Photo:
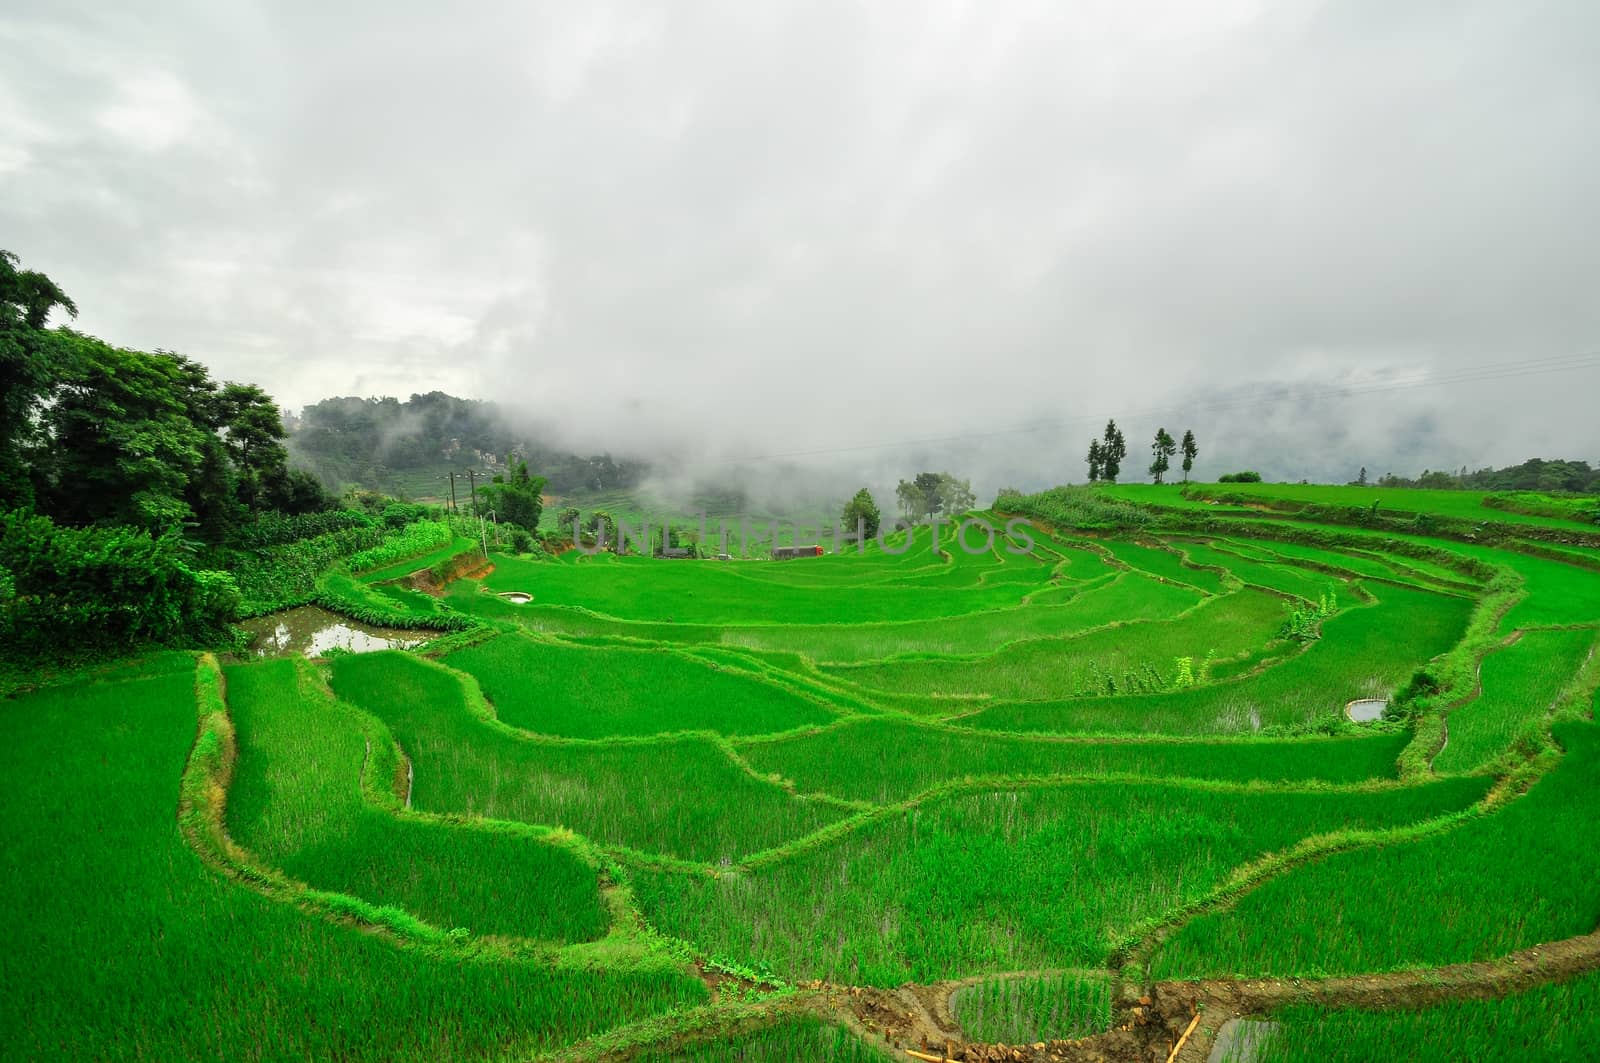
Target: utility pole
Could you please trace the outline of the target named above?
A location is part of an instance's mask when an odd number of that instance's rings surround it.
[[[456,475],[453,470],[449,473],[450,489],[450,506],[452,512],[458,512],[455,489],[455,481]]]
[[[480,517],[475,485],[475,470],[469,469],[468,471],[474,517]]]

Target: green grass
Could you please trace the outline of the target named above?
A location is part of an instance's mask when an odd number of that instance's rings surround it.
[[[1150,971],[1156,979],[1230,974],[1253,977],[1351,973],[1492,959],[1523,947],[1592,931],[1600,921],[1600,894],[1593,888],[1600,861],[1600,727],[1589,723],[1558,724],[1554,733],[1567,751],[1558,765],[1526,794],[1496,812],[1427,838],[1331,856],[1291,871],[1247,895],[1232,909],[1196,917],[1160,949]]]
[[[1463,635],[1471,607],[1470,601],[1398,586],[1372,585],[1367,588],[1378,598],[1377,606],[1359,607],[1341,598],[1342,612],[1322,622],[1322,636],[1305,650],[1253,676],[1160,694],[1073,699],[1060,701],[999,703],[963,718],[963,724],[984,729],[1112,734],[1159,733],[1192,734],[1248,732],[1267,727],[1299,728],[1339,718],[1347,701],[1362,697],[1385,697],[1424,663],[1451,647]]]
[[[1069,585],[1048,604],[1029,603],[1018,607],[988,610],[979,614],[913,622],[836,625],[727,627],[721,632],[722,643],[754,649],[796,652],[818,662],[849,663],[909,655],[936,655],[992,652],[1010,643],[1025,639],[1067,636],[1119,621],[1170,619],[1201,601],[1195,592],[1131,573],[1089,586]]]
[[[1070,973],[989,980],[957,990],[950,1002],[952,1012],[969,1038],[986,1043],[1023,1044],[1062,1039],[1075,1039],[1105,1032],[1112,1026],[1112,986],[1108,975]]]
[[[1036,565],[1036,584],[997,583],[962,587],[885,585],[862,581],[859,576],[871,569],[867,558],[832,555],[798,562],[740,561],[727,563],[633,557],[582,558],[563,563],[530,562],[496,556],[496,569],[485,581],[492,591],[526,591],[540,604],[574,605],[617,618],[688,623],[736,624],[751,623],[819,624],[900,621],[962,615],[1019,604],[1031,588],[1044,585],[1049,569]],[[932,555],[922,554],[921,560],[934,562]]]
[[[1340,592],[1343,588],[1340,580],[1328,574],[1286,564],[1255,561],[1224,549],[1198,542],[1186,542],[1179,544],[1191,561],[1197,564],[1225,567],[1238,579],[1246,583],[1313,602],[1325,594]]]
[[[1173,581],[1190,585],[1212,593],[1221,593],[1224,589],[1224,575],[1219,571],[1186,565],[1181,555],[1169,549],[1130,542],[1113,540],[1104,544],[1112,555],[1132,568]]]
[[[801,792],[823,792],[842,798],[883,803],[899,801],[942,783],[969,778],[1062,775],[1134,775],[1152,778],[1175,777],[1247,782],[1252,780],[1345,783],[1395,778],[1395,760],[1410,738],[1405,733],[1356,738],[1224,741],[1089,742],[1044,740],[922,726],[898,718],[861,718],[809,735],[742,744],[739,751],[759,773],[774,773],[793,781]]]
[[[0,753],[0,890],[0,989],[6,998],[5,1055],[21,1059],[85,1060],[329,1059],[379,1061],[528,1056],[625,1022],[705,999],[699,982],[676,974],[555,971],[520,962],[400,949],[380,937],[324,921],[208,870],[182,840],[175,814],[180,775],[195,737],[197,719],[193,670],[133,681],[74,684],[25,696],[6,704]]]
[[[1513,552],[1463,544],[1451,544],[1451,550],[1476,559],[1511,567],[1523,577],[1527,598],[1512,609],[1501,624],[1503,630],[1542,625],[1600,624],[1600,571],[1573,564]]]
[[[457,535],[448,544],[430,552],[362,573],[361,577],[364,582],[373,583],[402,578],[418,571],[449,560],[464,553],[470,554],[482,548],[477,540],[465,538]]]
[[[1101,965],[1116,942],[1138,924],[1206,894],[1240,864],[1319,832],[1405,823],[1462,807],[1482,796],[1485,780],[1461,777],[1417,788],[1372,792],[1258,792],[1156,784],[1088,783],[1017,790],[998,789],[948,798],[900,812],[776,863],[717,876],[636,870],[631,878],[646,915],[664,931],[691,940],[711,953],[751,966],[765,962],[782,976],[890,986],[985,972]]]
[[[1425,513],[1477,522],[1538,525],[1574,530],[1594,531],[1595,525],[1580,521],[1533,515],[1484,506],[1483,499],[1494,492],[1460,490],[1259,483],[1255,484],[1194,484],[1189,493],[1199,500],[1208,497],[1243,497],[1264,502],[1371,508],[1376,502],[1380,513],[1405,514]]]
[[[1285,1009],[1272,1016],[1283,1025],[1256,1058],[1258,1063],[1366,1063],[1378,1059],[1400,1063],[1453,1063],[1460,1060],[1513,1060],[1530,1063],[1558,1063],[1593,1058],[1600,1035],[1600,974],[1588,973],[1566,983],[1539,986],[1501,999],[1449,1001],[1414,1010],[1371,1011],[1304,1007]]]
[[[1069,635],[1117,621],[1171,618],[1201,600],[1194,590],[1160,582],[1132,572],[1119,578],[1107,569],[1092,585],[1074,581],[1030,596],[1027,604],[932,620],[838,624],[766,624],[732,625],[661,623],[618,620],[575,607],[507,603],[494,595],[477,593],[469,580],[452,584],[446,599],[453,607],[478,615],[515,622],[531,631],[586,636],[609,636],[695,645],[711,643],[768,651],[797,653],[819,662],[857,662],[909,654],[964,654],[990,652],[1020,639]],[[1039,595],[1050,595],[1046,605]]]
[[[388,726],[415,765],[414,808],[433,812],[487,817],[570,828],[600,843],[706,862],[729,860],[797,838],[841,817],[840,809],[798,799],[740,769],[714,740],[699,737],[597,746],[577,746],[519,739],[473,715],[458,677],[398,651],[336,658],[332,670],[334,692],[342,699],[374,714]]]
[[[448,655],[443,661],[476,677],[501,720],[514,727],[544,734],[583,738],[707,730],[729,735],[760,734],[828,723],[836,717],[818,704],[753,677],[663,649],[596,647],[537,641],[513,633]]]
[[[268,863],[315,887],[349,894],[374,905],[398,907],[442,929],[465,927],[476,932],[563,941],[587,940],[603,934],[608,922],[599,900],[597,872],[567,850],[524,833],[455,827],[381,810],[363,800],[359,778],[364,770],[379,775],[369,784],[392,789],[396,768],[391,739],[318,690],[303,665],[288,659],[227,668],[228,708],[236,726],[239,758],[228,806],[228,826],[234,839]]]
[[[636,1058],[649,1063],[824,1063],[888,1063],[893,1057],[862,1041],[846,1030],[812,1015],[799,1015],[749,1034],[734,1034],[696,1043],[668,1053],[648,1052]]]
[[[856,666],[824,666],[824,673],[866,688],[929,696],[992,697],[1027,700],[1090,694],[1103,690],[1108,677],[1124,686],[1128,672],[1161,688],[1172,683],[1175,657],[1188,656],[1198,662],[1214,651],[1221,659],[1249,653],[1273,639],[1289,612],[1286,604],[1275,596],[1247,590],[1205,600],[1182,616],[1171,620],[1119,623],[1067,639],[1038,639],[1012,644],[987,657],[967,660],[906,660]]]
[[[1522,735],[1538,731],[1561,689],[1587,658],[1596,643],[1596,631],[1589,629],[1561,629],[1524,632],[1515,644],[1488,655],[1481,664],[1482,694],[1448,714],[1448,742],[1433,760],[1436,772],[1464,772],[1480,769],[1503,755]]]

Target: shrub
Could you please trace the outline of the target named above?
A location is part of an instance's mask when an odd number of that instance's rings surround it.
[[[1218,483],[1258,483],[1262,481],[1261,475],[1257,471],[1247,470],[1224,474],[1218,478]]]
[[[997,498],[993,508],[1007,514],[1035,517],[1057,528],[1103,528],[1143,526],[1152,522],[1155,516],[1149,509],[1115,498],[1093,488],[1062,486],[1031,495],[1004,492]]]
[[[263,513],[254,520],[236,529],[230,539],[231,545],[242,548],[259,549],[291,543],[339,531],[373,527],[377,522],[370,516],[357,510],[341,509],[289,516],[276,512]]]
[[[19,511],[0,515],[0,653],[22,657],[58,658],[66,651],[113,649],[119,653],[141,645],[194,646],[211,644],[226,638],[241,603],[238,588],[229,573],[191,569],[184,546],[174,531],[157,538],[143,530],[125,527],[59,528],[49,518]]]
[[[400,533],[388,536],[379,544],[348,557],[349,567],[354,571],[381,567],[447,545],[453,537],[449,522],[424,520],[407,525]]]
[[[385,526],[392,530],[398,530],[416,522],[428,519],[432,513],[432,508],[422,504],[400,502],[396,501],[385,506],[380,516]]]

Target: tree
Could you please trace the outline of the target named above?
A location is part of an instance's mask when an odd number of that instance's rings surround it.
[[[896,490],[897,500],[903,515],[910,519],[925,515],[930,519],[944,507],[944,498],[941,492],[941,474],[932,472],[920,472],[911,481],[901,480]]]
[[[1108,421],[1104,433],[1101,447],[1102,477],[1106,482],[1115,483],[1120,472],[1121,464],[1127,453],[1125,438],[1113,419]]]
[[[76,318],[77,306],[44,274],[19,268],[19,259],[11,252],[0,249],[0,507],[25,504],[33,500],[33,486],[28,471],[28,454],[37,436],[36,409],[52,395],[69,364],[71,352],[60,343],[55,332],[44,329],[51,311],[58,308]]]
[[[840,522],[846,533],[853,534],[859,522],[865,538],[877,537],[881,523],[881,514],[868,488],[862,487],[844,507],[841,513]]]
[[[592,512],[584,525],[585,531],[598,542],[615,550],[617,546],[617,528],[615,520],[607,511],[597,509]]]
[[[287,453],[282,442],[285,432],[278,405],[258,386],[229,383],[223,386],[212,405],[229,454],[238,472],[238,494],[240,503],[253,510],[260,505],[265,480],[286,465]]]
[[[1182,468],[1184,475],[1184,483],[1188,482],[1190,473],[1193,467],[1194,461],[1198,454],[1198,446],[1192,429],[1186,430],[1181,443],[1182,463]]]
[[[573,506],[566,506],[560,512],[557,519],[558,528],[564,531],[570,531],[576,528],[581,517],[580,509]]]
[[[1170,459],[1176,453],[1177,443],[1164,427],[1158,428],[1152,444],[1153,460],[1148,468],[1158,486],[1164,482],[1164,476],[1170,467]]]
[[[911,481],[901,479],[896,488],[896,497],[898,508],[903,518],[914,519],[919,515],[922,503],[922,497],[915,484]]]
[[[977,498],[971,488],[969,479],[957,479],[946,472],[939,474],[938,496],[943,510],[955,519],[973,508]]]
[[[1360,468],[1357,480],[1357,484],[1361,486],[1368,486],[1368,473],[1366,467],[1364,466]]]
[[[1088,467],[1088,478],[1090,483],[1095,483],[1100,479],[1102,467],[1102,448],[1099,440],[1091,440],[1088,448],[1086,460]]]
[[[531,476],[526,461],[510,462],[510,478],[490,485],[482,489],[488,505],[495,513],[498,519],[521,527],[531,532],[537,529],[542,513],[542,493],[545,486],[545,478]]]

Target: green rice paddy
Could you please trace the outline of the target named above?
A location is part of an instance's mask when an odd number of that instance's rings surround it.
[[[344,600],[457,631],[414,650],[227,663],[174,652],[54,678],[7,701],[0,755],[1,986],[8,998],[7,1055],[43,1059],[821,1059],[852,1063],[905,1056],[851,1013],[846,991],[960,983],[949,1010],[969,1040],[1026,1044],[1104,1032],[1150,980],[1268,976],[1307,979],[1483,962],[1600,926],[1600,725],[1591,722],[1600,684],[1600,573],[1583,549],[1534,551],[1273,517],[1167,488],[1114,490],[1189,522],[1140,527],[1137,537],[1037,528],[1030,551],[934,549],[926,531],[798,562],[507,556],[431,596],[390,581],[447,562],[470,542],[433,543],[366,575],[325,575]],[[1592,976],[1491,1002],[1455,1002],[1416,1012],[1287,1009],[1265,1059],[1440,1058],[1427,1047],[1449,1030],[1481,1058],[1570,1058],[1594,1002]],[[1369,497],[1529,525],[1457,492],[1384,492]],[[1345,504],[1343,494],[1241,485],[1273,504]],[[1343,714],[1353,698],[1394,699],[1386,719],[1357,725]]]

